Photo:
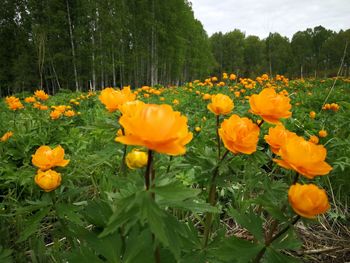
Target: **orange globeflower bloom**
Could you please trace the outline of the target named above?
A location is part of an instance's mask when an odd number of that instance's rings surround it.
[[[233,114],[230,118],[223,121],[219,130],[219,134],[224,144],[227,149],[234,153],[241,153],[250,154],[256,151],[257,145],[259,138],[260,128],[249,119],[245,117],[241,118],[237,115]]]
[[[320,130],[318,134],[319,134],[319,137],[323,138],[327,136],[328,134],[329,133],[325,130]]]
[[[281,124],[280,124],[273,127],[269,128],[269,132],[268,134],[264,136],[265,141],[269,144],[271,149],[273,153],[278,154],[279,150],[280,150],[281,146],[285,144],[287,139],[291,136],[296,136],[296,134],[288,130]]]
[[[9,109],[14,110],[23,109],[24,107],[19,98],[12,96],[11,97],[7,97],[5,98],[6,104],[7,104]]]
[[[317,136],[313,135],[311,137],[310,135],[309,141],[315,144],[318,144],[319,140],[319,138]]]
[[[303,138],[298,136],[293,136],[288,138],[285,144],[281,146],[279,153],[282,159],[273,159],[277,164],[287,169],[292,169],[310,179],[312,179],[316,176],[328,174],[332,169],[332,168],[325,160],[327,152],[323,145],[317,145],[311,142],[307,141]]]
[[[290,112],[291,106],[289,98],[283,95],[277,94],[273,88],[264,88],[259,94],[255,94],[250,97],[249,101],[251,109],[250,111],[255,114],[260,115],[266,122],[275,124],[279,124],[279,119],[283,118],[287,118],[291,117],[292,113]]]
[[[34,179],[36,184],[46,192],[49,192],[54,190],[61,185],[61,174],[56,172],[56,171],[50,169],[46,171],[38,170],[37,174]]]
[[[52,106],[53,109],[60,112],[60,113],[64,113],[66,111],[67,107],[68,106],[63,105],[60,105],[56,106]]]
[[[309,115],[311,119],[315,119],[316,115],[315,111],[311,111],[309,114]]]
[[[175,105],[178,105],[179,104],[179,100],[175,99],[174,99],[172,103]]]
[[[40,100],[44,100],[43,101],[48,99],[49,97],[49,95],[45,93],[46,92],[42,90],[38,90],[34,92],[35,97],[39,98]]]
[[[297,183],[297,184],[291,186],[288,192],[288,199],[293,209],[298,215],[311,219],[315,218],[317,215],[325,213],[330,207],[327,195],[325,190],[319,188],[313,184],[302,185]]]
[[[208,104],[207,108],[216,115],[225,115],[231,112],[234,107],[234,104],[232,100],[229,96],[222,94],[211,95],[211,101],[213,101],[209,104]]]
[[[36,102],[36,101],[35,97],[28,97],[23,100],[28,103],[32,103]]]
[[[101,91],[101,93],[99,97],[99,100],[104,104],[106,108],[109,112],[113,112],[119,109],[120,106],[126,102],[135,100],[136,96],[131,90],[129,86],[125,87],[121,90],[116,90],[112,88],[107,88]]]
[[[11,131],[7,132],[0,138],[0,140],[1,142],[5,142],[6,141],[11,137],[13,136],[13,132]]]
[[[51,112],[50,115],[51,119],[54,120],[55,120],[61,117],[62,114],[63,113],[57,110],[55,110]]]
[[[229,79],[232,80],[232,81],[236,79],[236,75],[234,74],[230,74],[230,75]]]
[[[69,110],[67,111],[63,114],[67,117],[73,117],[77,114],[72,110]]]
[[[202,98],[204,99],[202,100],[207,100],[211,99],[212,96],[210,94],[206,93],[207,94],[204,94]]]
[[[60,145],[53,149],[52,149],[48,146],[40,146],[36,151],[34,155],[32,155],[32,161],[33,165],[44,171],[56,166],[64,167],[68,164],[70,160],[66,160],[64,159],[64,155],[65,153],[63,148]]]
[[[118,137],[114,140],[118,142],[129,145],[135,145],[147,147],[148,149],[171,155],[177,155],[184,154],[186,151],[185,145],[189,143],[193,137],[192,133],[188,131],[187,123],[187,119],[185,116],[181,116],[181,113],[173,110],[171,106],[167,105],[144,104],[143,106],[139,106],[131,113],[122,115],[119,121],[124,128],[127,135]]]

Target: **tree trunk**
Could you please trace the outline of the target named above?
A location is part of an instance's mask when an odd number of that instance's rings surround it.
[[[68,21],[69,26],[70,40],[72,52],[72,57],[74,73],[75,81],[76,91],[78,91],[80,90],[78,80],[77,70],[76,63],[76,58],[74,42],[72,29],[72,25],[71,21],[70,12],[68,1],[69,0],[66,0],[67,11]]]

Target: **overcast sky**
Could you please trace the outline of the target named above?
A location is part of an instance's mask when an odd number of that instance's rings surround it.
[[[320,25],[333,30],[337,31],[350,28],[350,0],[191,0],[192,6],[196,18],[201,21],[209,36],[214,33],[220,31],[224,33],[235,29],[239,29],[249,35],[256,35],[262,38],[268,37],[269,32],[277,32],[290,38],[295,32]]]

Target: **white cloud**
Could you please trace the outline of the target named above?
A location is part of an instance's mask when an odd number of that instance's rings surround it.
[[[219,31],[226,32],[232,31],[236,28],[241,30],[248,35],[256,35],[262,38],[268,37],[269,32],[278,32],[283,35],[291,38],[295,32],[320,25],[332,30],[338,31],[341,29],[350,29],[350,0],[253,0],[220,0],[216,1],[210,0],[191,0],[194,13],[196,18],[201,21],[209,35]]]

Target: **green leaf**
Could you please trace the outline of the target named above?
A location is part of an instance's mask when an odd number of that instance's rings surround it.
[[[126,250],[123,258],[123,262],[126,263],[142,262],[143,263],[154,263],[154,257],[152,251],[153,251],[152,240],[152,236],[150,231],[146,229],[140,233],[138,232],[136,228],[135,227],[128,236],[128,238],[126,241]]]
[[[297,250],[301,248],[302,244],[302,243],[298,238],[295,233],[292,229],[289,229],[286,233],[277,239],[272,243],[272,247],[276,249],[286,249]]]
[[[26,240],[33,234],[38,230],[40,222],[48,213],[50,209],[48,208],[44,208],[43,210],[39,211],[34,215],[27,221],[26,222],[24,229],[21,233],[19,238],[17,241],[17,243],[22,242]]]
[[[237,222],[239,224],[245,228],[252,234],[253,234],[256,239],[262,242],[264,241],[263,220],[257,215],[252,211],[251,211],[247,214],[243,213],[245,212],[240,212],[232,208],[232,209],[229,210],[228,214],[234,218]]]
[[[83,224],[81,219],[75,212],[76,206],[75,206],[71,204],[59,204],[57,205],[56,206],[56,211],[58,216],[63,219],[66,219],[79,225]]]
[[[256,256],[264,246],[258,243],[253,243],[233,236],[233,237],[228,238],[221,242],[218,247],[210,250],[209,254],[212,258],[221,260],[225,262],[229,262],[244,263],[250,262],[250,260],[256,257]]]
[[[5,263],[12,263],[13,261],[11,256],[13,251],[12,249],[6,249],[1,246],[0,247],[0,262]]]
[[[180,182],[175,182],[162,186],[158,186],[152,190],[155,192],[157,197],[160,197],[166,200],[175,202],[176,201],[183,201],[183,200],[196,197],[200,192],[200,190],[198,189],[194,189],[186,186]]]
[[[300,263],[301,261],[301,260],[288,256],[277,251],[270,247],[268,247],[265,255],[263,259],[264,259],[263,262],[270,263]]]
[[[111,216],[113,211],[112,210],[108,203],[102,200],[92,200],[94,201],[89,201],[87,206],[85,207],[83,212],[84,216],[88,221],[96,226],[100,227],[104,227],[108,224],[108,220]]]

